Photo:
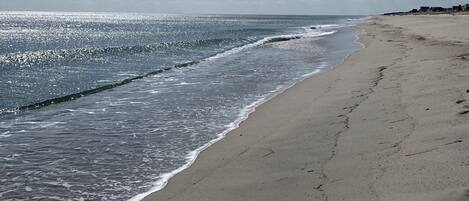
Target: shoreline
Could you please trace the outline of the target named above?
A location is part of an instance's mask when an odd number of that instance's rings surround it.
[[[244,115],[240,114],[240,118],[233,122],[234,126],[217,135],[220,136],[219,137],[209,142],[205,145],[192,152],[188,156],[194,156],[187,164],[177,169],[170,173],[165,174],[166,176],[162,176],[165,180],[157,182],[159,185],[155,188],[149,191],[135,196],[128,201],[136,201],[145,200],[163,190],[170,183],[172,178],[192,167],[191,166],[197,161],[200,154],[202,154],[210,149],[210,147],[219,142],[224,140],[232,132],[238,129],[244,121],[248,121],[251,115],[256,112],[257,108],[281,95],[292,88],[308,79],[312,79],[317,76],[320,76],[320,74],[332,70],[338,66],[342,65],[350,56],[366,47],[364,43],[360,42],[360,36],[363,30],[358,28],[358,23],[354,25],[357,30],[357,35],[354,43],[359,44],[361,47],[354,51],[349,54],[345,57],[337,64],[333,66],[321,67],[310,73],[303,75],[302,78],[288,86],[272,94],[253,103],[244,109],[246,111]],[[369,17],[367,17],[359,20],[362,22],[368,20]]]
[[[148,196],[161,190],[166,187],[166,186],[172,178],[181,172],[192,166],[197,159],[198,155],[202,153],[211,146],[216,143],[222,140],[231,132],[236,129],[238,129],[240,124],[248,119],[250,114],[256,111],[256,108],[265,103],[269,101],[290,88],[295,86],[295,85],[303,80],[301,80],[283,89],[277,91],[273,94],[266,97],[258,100],[244,108],[240,114],[238,119],[231,123],[234,126],[232,126],[221,133],[217,134],[217,138],[213,139],[203,146],[191,152],[187,157],[188,161],[185,165],[169,173],[163,174],[162,178],[164,178],[163,180],[156,182],[156,187],[147,192],[137,195],[127,201],[137,201],[144,200]],[[305,80],[322,72],[318,71],[314,71],[306,75]]]
[[[469,52],[469,37],[465,34],[468,30],[466,16],[394,16],[390,17],[375,17],[359,25],[362,30],[360,41],[366,47],[353,53],[341,64],[332,69],[303,80],[261,105],[224,138],[203,151],[191,166],[173,177],[165,188],[144,198],[145,201],[160,200],[218,200],[235,201],[248,200],[259,201],[270,200],[349,200],[366,201],[370,200],[449,201],[467,200],[469,189],[469,173],[467,155],[469,148],[469,137],[466,132],[469,127],[469,89],[467,59]]]
[[[249,119],[250,115],[255,112],[258,107],[273,99],[291,88],[304,81],[312,78],[321,74],[324,70],[328,71],[345,62],[347,58],[351,56],[354,53],[365,47],[366,46],[359,41],[360,39],[361,32],[362,31],[358,30],[356,40],[353,42],[362,46],[358,49],[353,51],[340,61],[337,65],[333,66],[326,66],[322,63],[317,69],[310,73],[305,74],[297,81],[285,87],[281,86],[277,86],[277,89],[271,94],[252,103],[242,110],[239,115],[239,118],[232,122],[233,126],[232,126],[219,134],[217,134],[217,138],[212,140],[203,146],[191,152],[187,157],[188,161],[185,165],[180,167],[173,171],[162,175],[160,180],[155,183],[155,187],[146,192],[136,195],[127,201],[138,201],[145,200],[149,196],[158,192],[165,188],[173,177],[191,167],[196,161],[199,155],[216,143],[222,140],[234,130],[238,129],[241,123]],[[324,35],[328,35],[329,32],[327,32],[315,37],[319,37]],[[360,19],[361,22],[367,19]]]

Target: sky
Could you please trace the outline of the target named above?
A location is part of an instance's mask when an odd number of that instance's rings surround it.
[[[7,11],[73,11],[96,12],[128,12],[163,13],[216,14],[260,14],[319,15],[329,14],[334,15],[364,15],[398,11],[406,11],[423,5],[434,6],[446,6],[469,3],[469,0],[0,0],[0,10]]]

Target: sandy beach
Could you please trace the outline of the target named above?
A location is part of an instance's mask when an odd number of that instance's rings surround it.
[[[469,55],[469,16],[449,16],[407,16],[375,17],[358,26],[363,30],[360,40],[366,47],[347,58],[343,64],[305,80],[257,108],[239,128],[229,133],[227,137],[205,150],[191,167],[173,177],[164,189],[144,199],[148,201],[176,200],[181,201],[249,201],[325,200],[329,201],[342,200],[366,201],[371,200],[394,201],[400,200],[415,201],[455,201],[468,200],[469,164]]]

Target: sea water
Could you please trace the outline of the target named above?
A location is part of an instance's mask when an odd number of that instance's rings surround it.
[[[147,194],[161,189],[170,177],[189,166],[200,151],[220,139],[231,130],[261,103],[296,83],[321,71],[332,68],[360,46],[355,42],[358,32],[354,25],[359,16],[281,16],[229,15],[182,15],[91,13],[23,12],[0,12],[0,200],[139,200]]]

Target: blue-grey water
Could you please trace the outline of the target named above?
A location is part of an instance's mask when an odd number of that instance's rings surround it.
[[[360,46],[355,42],[357,31],[352,25],[357,16],[297,16],[185,15],[83,13],[1,12],[0,20],[0,200],[126,200],[156,188],[163,183],[170,173],[192,161],[196,150],[221,137],[222,133],[230,129],[252,109],[254,103],[270,97],[319,70],[333,67]]]

